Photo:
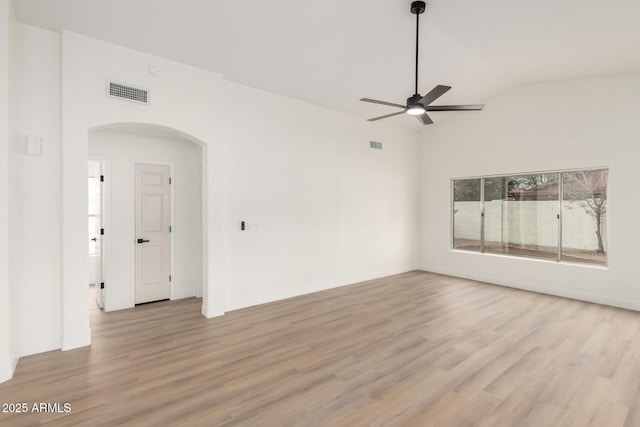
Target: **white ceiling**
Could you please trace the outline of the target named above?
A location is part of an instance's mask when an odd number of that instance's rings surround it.
[[[361,96],[402,103],[413,93],[415,18],[409,11],[410,0],[172,0],[13,0],[18,21],[54,30],[66,29],[174,60],[219,72],[230,80],[367,118],[393,112],[394,108],[358,102]],[[420,93],[424,94],[438,83],[454,87],[436,103],[483,103],[492,95],[518,83],[597,75],[640,72],[640,0],[483,0],[427,0],[427,13],[420,18]],[[420,125],[415,118],[402,115],[387,120],[397,125],[418,129]],[[475,112],[431,113],[436,123],[448,114],[482,114]]]

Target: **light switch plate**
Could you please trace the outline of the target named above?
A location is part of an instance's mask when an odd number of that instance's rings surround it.
[[[26,154],[30,155],[39,156],[42,154],[42,136],[28,135],[26,138]]]

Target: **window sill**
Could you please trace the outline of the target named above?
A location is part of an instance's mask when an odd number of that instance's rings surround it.
[[[539,258],[523,256],[517,256],[506,254],[473,251],[460,249],[450,248],[448,252],[469,254],[511,259],[539,262],[550,264],[558,264],[562,265],[582,267],[601,270],[610,270],[608,265],[602,265],[587,263],[583,263],[567,261],[561,261]]]

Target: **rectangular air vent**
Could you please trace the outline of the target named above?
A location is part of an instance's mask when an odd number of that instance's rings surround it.
[[[107,91],[108,96],[120,99],[131,101],[138,103],[145,104],[149,104],[149,94],[148,90],[131,86],[126,84],[109,81],[108,80]]]
[[[370,147],[376,149],[382,149],[382,142],[370,141]]]

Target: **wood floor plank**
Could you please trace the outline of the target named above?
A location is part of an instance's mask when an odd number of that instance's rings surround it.
[[[0,385],[0,403],[70,403],[72,412],[0,413],[0,426],[108,426],[112,425],[241,426],[502,426],[637,425],[640,421],[640,313],[507,288],[432,273],[414,271],[231,312],[212,320],[201,317],[201,299],[191,298],[145,305],[132,309],[105,314],[94,306],[91,311],[92,347],[63,352],[55,351],[22,358],[13,379]]]

